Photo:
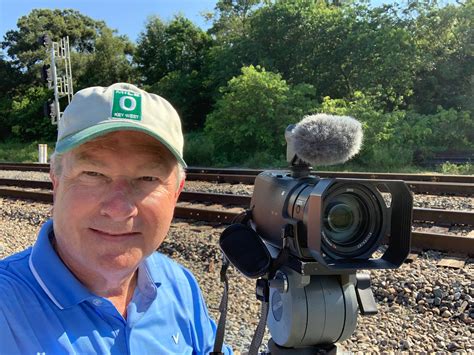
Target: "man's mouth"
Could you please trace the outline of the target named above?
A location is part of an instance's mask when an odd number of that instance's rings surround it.
[[[140,233],[131,231],[129,232],[113,231],[101,230],[93,228],[89,228],[94,234],[106,239],[115,240],[117,241],[129,238],[133,238],[141,234]]]

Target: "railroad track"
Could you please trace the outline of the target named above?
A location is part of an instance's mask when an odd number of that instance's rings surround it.
[[[336,172],[314,172],[321,177],[332,177],[358,179],[373,179],[404,180],[414,193],[422,193],[438,195],[442,194],[453,195],[474,195],[474,176],[446,175],[402,174],[380,173]],[[263,170],[247,169],[221,169],[190,167],[187,170],[187,180],[194,181],[211,181],[215,182],[236,184],[240,183],[245,184],[253,184],[256,176]],[[0,163],[0,170],[9,170],[30,171],[49,172],[49,164],[25,163],[27,164],[11,163]]]
[[[241,212],[250,205],[250,196],[227,194],[221,194],[185,191],[180,196],[179,203],[175,210],[175,218],[193,219],[211,222],[230,223]],[[444,251],[474,255],[474,237],[467,237],[413,231],[412,236],[412,247],[422,249],[430,248]],[[52,203],[53,199],[51,190],[52,184],[46,181],[19,180],[9,179],[0,179],[0,196],[10,197]],[[426,223],[438,226],[458,225],[474,227],[474,212],[453,210],[445,210],[422,208],[413,208],[413,221],[418,224]],[[196,207],[196,203],[200,203],[202,207]],[[208,206],[215,203],[218,207]],[[35,191],[24,189],[41,189]]]

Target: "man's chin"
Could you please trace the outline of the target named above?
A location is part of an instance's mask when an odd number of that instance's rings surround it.
[[[137,269],[138,266],[144,258],[143,253],[133,253],[131,256],[129,253],[119,254],[106,253],[101,255],[97,257],[98,262],[97,263],[99,268],[107,273],[124,272],[128,271],[133,272]]]

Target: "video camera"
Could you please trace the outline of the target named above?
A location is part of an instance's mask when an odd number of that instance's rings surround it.
[[[265,171],[257,176],[249,209],[239,222],[228,227],[221,235],[220,246],[227,260],[247,277],[257,278],[257,298],[262,301],[262,322],[268,317],[268,326],[271,336],[269,349],[272,354],[311,354],[321,350],[335,351],[335,344],[349,338],[355,329],[358,311],[367,316],[377,312],[368,274],[356,273],[362,269],[392,269],[401,266],[410,250],[412,208],[412,196],[406,184],[402,181],[331,178],[321,178],[311,172],[311,166],[336,164],[347,161],[358,152],[362,143],[362,128],[358,121],[349,117],[320,114],[307,117],[297,124],[289,126],[285,133],[287,144],[287,159],[290,165],[289,171]],[[256,355],[263,336],[260,324],[248,353]],[[374,257],[383,243],[388,245],[380,257]]]

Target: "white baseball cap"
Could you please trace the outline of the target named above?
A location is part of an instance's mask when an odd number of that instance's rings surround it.
[[[84,89],[76,93],[67,107],[58,123],[58,136],[55,151],[60,154],[64,153],[99,136],[115,131],[126,130],[140,131],[154,137],[166,147],[175,156],[179,163],[186,167],[186,163],[183,159],[183,137],[180,119],[176,111],[168,101],[158,95],[145,92],[133,85],[125,83],[117,83],[107,87],[92,87]]]

